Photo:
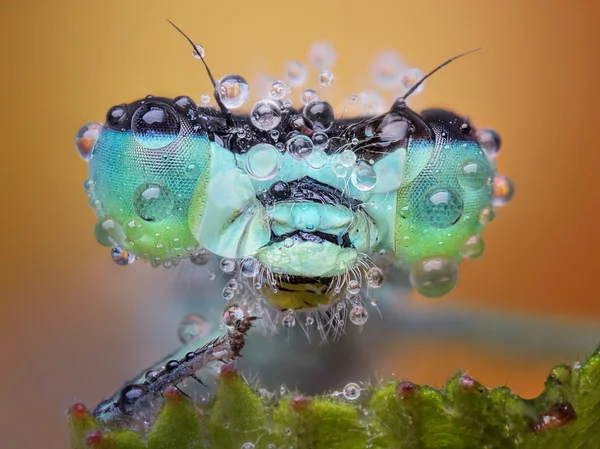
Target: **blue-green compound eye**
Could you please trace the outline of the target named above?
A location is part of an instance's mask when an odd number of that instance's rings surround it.
[[[134,137],[143,147],[151,149],[157,149],[167,146],[175,140],[179,134],[180,130],[180,122],[175,111],[165,105],[154,103],[150,103],[140,106],[135,112],[132,118],[131,129]]]

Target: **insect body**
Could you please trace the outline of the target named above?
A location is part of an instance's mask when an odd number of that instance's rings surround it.
[[[225,106],[246,88],[242,78],[228,76],[215,85],[219,109],[197,106],[189,97],[165,98],[151,97],[111,108],[91,150],[87,188],[98,217],[95,236],[102,245],[117,247],[155,265],[176,263],[202,248],[243,265],[249,259],[260,265],[259,279],[254,278],[250,288],[280,310],[312,309],[338,301],[362,267],[374,269],[373,257],[382,251],[393,253],[400,264],[410,270],[412,285],[424,295],[434,297],[446,294],[456,283],[460,258],[480,256],[483,248],[480,234],[493,215],[495,167],[490,152],[486,152],[482,137],[496,134],[477,132],[467,120],[447,110],[428,110],[419,115],[407,106],[405,100],[418,84],[382,115],[335,119],[332,106],[318,98],[295,110],[288,101],[262,100],[256,103],[249,115],[234,114]],[[513,192],[509,182],[507,197]]]

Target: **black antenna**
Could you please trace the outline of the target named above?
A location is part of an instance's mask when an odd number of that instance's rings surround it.
[[[221,99],[217,90],[217,84],[203,56],[201,48],[196,48],[198,47],[189,36],[184,33],[179,27],[175,25],[172,21],[168,20],[169,23],[181,34],[186,38],[193,48],[194,54],[197,54],[204,65],[206,70],[214,89],[214,97],[218,105],[221,110],[225,115],[229,126],[234,127],[235,125],[233,121],[232,115],[230,110],[224,105]]]
[[[435,73],[453,61],[469,54],[473,53],[482,49],[482,47],[460,54],[451,58],[440,65],[428,73],[424,76],[411,88],[401,97],[401,100],[404,101],[428,78]]]

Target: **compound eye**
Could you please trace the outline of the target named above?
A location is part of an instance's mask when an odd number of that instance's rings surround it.
[[[135,112],[132,118],[131,128],[133,136],[138,143],[145,148],[154,149],[165,147],[174,141],[178,137],[180,130],[180,122],[176,112],[169,106],[165,104],[157,102],[150,102],[139,107]]]

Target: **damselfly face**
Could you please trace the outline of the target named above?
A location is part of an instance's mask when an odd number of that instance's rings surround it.
[[[245,277],[251,294],[266,300],[280,310],[315,309],[355,295],[371,276],[377,278],[369,286],[380,285],[381,272],[372,259],[383,251],[393,255],[400,265],[410,270],[412,285],[425,296],[441,296],[451,290],[457,281],[459,259],[479,257],[484,249],[480,231],[493,217],[493,190],[506,200],[513,192],[507,177],[504,186],[494,186],[493,151],[483,149],[492,140],[496,151],[500,141],[493,132],[476,132],[466,120],[446,110],[427,110],[421,116],[407,107],[404,97],[396,100],[388,112],[378,115],[336,119],[332,106],[316,97],[297,110],[287,101],[273,99],[256,101],[249,115],[233,114],[226,106],[237,107],[242,92],[247,98],[247,86],[240,76],[227,76],[216,85],[216,98],[220,108],[198,107],[188,96],[171,99],[151,97],[109,109],[105,125],[85,126],[78,135],[79,150],[90,160],[87,188],[98,217],[96,236],[101,245],[112,246],[115,261],[125,265],[135,257],[151,261],[154,266],[171,266],[203,249],[224,258],[241,272],[248,263],[258,267]]]

